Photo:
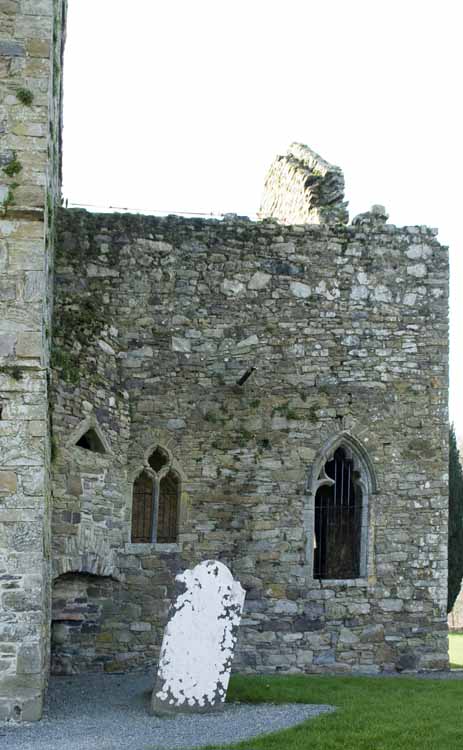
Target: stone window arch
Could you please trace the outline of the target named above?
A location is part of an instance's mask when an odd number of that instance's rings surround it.
[[[372,494],[376,492],[376,479],[373,466],[364,447],[358,440],[348,433],[341,433],[330,439],[318,455],[313,465],[309,486],[309,501],[306,518],[307,542],[307,557],[313,578],[320,580],[329,579],[347,580],[367,577],[371,560],[371,536],[369,532],[370,500]]]
[[[94,415],[92,414],[81,422],[72,432],[67,442],[67,447],[71,449],[77,448],[82,449],[82,456],[85,450],[85,453],[87,458],[93,454],[112,456],[111,448],[107,438]]]
[[[168,451],[158,445],[148,456],[143,469],[136,477],[133,484],[132,500],[131,543],[177,543],[178,535],[181,489],[181,481],[178,472],[173,468],[171,456]]]

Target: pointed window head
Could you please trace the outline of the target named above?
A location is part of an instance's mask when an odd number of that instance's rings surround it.
[[[357,483],[353,460],[348,457],[342,446],[334,452],[334,456],[325,463],[324,474],[328,482],[324,483],[318,488],[315,498],[315,522],[314,577],[320,579],[348,579],[360,577],[362,552],[362,521],[364,521],[361,490]]]
[[[82,435],[76,443],[76,447],[77,446],[84,449],[94,453],[106,454],[106,450],[101,439],[100,438],[94,428],[90,428]]]

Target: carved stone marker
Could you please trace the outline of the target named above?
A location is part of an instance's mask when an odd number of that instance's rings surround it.
[[[207,560],[177,576],[176,581],[185,586],[185,590],[178,595],[171,608],[163,639],[157,675],[151,702],[151,711],[156,714],[184,712],[205,712],[222,708],[225,700],[238,629],[244,604],[245,592],[226,566],[218,561]]]

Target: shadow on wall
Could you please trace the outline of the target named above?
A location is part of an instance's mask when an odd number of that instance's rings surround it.
[[[94,671],[117,672],[152,664],[156,661],[157,653],[155,642],[157,633],[150,623],[140,623],[143,604],[141,593],[133,592],[129,603],[127,585],[108,577],[78,573],[67,573],[56,579],[53,587],[51,661],[52,675],[66,675]]]

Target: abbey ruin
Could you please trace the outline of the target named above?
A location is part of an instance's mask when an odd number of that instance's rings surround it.
[[[0,131],[0,553],[0,719],[40,719],[48,675],[97,670],[124,671],[156,664],[175,573],[209,558],[223,561],[247,591],[235,669],[244,672],[368,673],[447,668],[448,257],[432,229],[420,226],[395,227],[379,205],[349,223],[342,172],[306,147],[295,144],[270,167],[258,222],[230,215],[221,220],[92,213],[60,208],[61,72],[65,17],[64,0],[0,0]]]

